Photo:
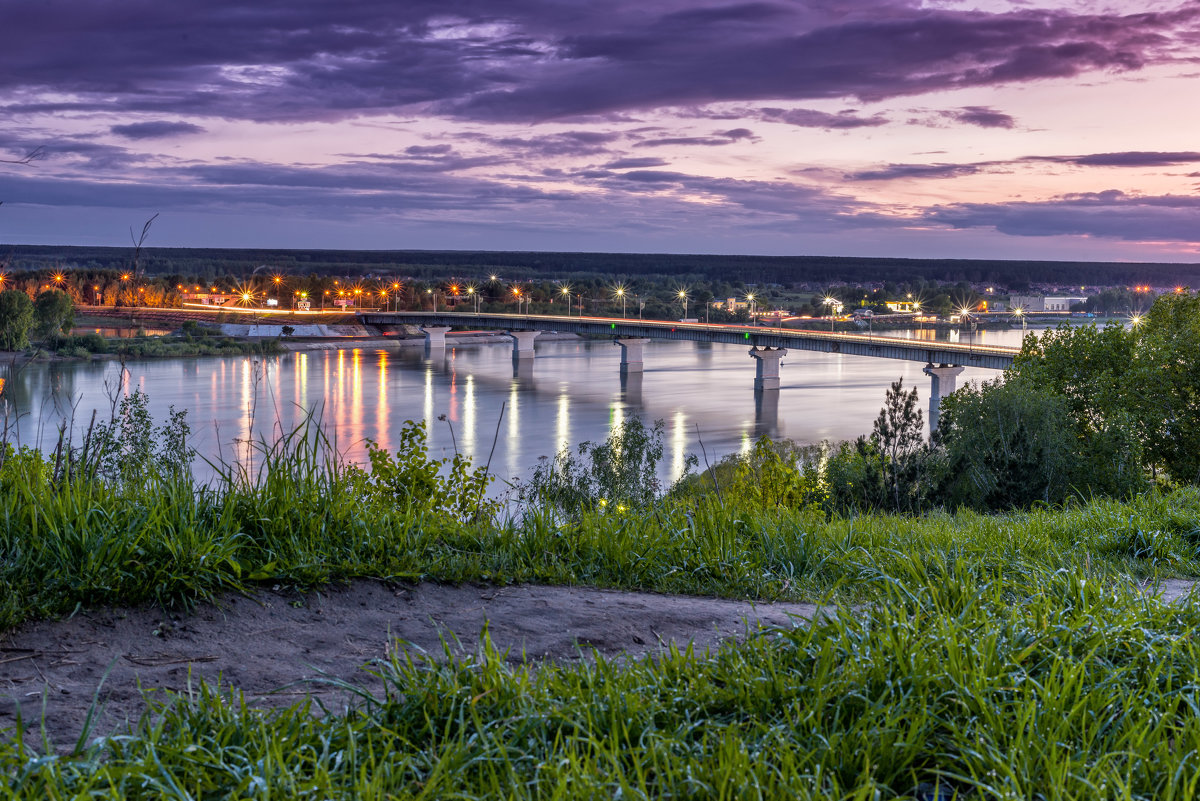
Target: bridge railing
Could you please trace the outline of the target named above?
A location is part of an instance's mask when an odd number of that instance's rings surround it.
[[[657,329],[667,331],[742,333],[753,335],[773,335],[779,337],[860,344],[865,343],[910,348],[928,348],[932,346],[942,351],[1012,357],[1021,349],[1012,347],[903,338],[869,334],[852,334],[806,329],[787,328],[780,326],[763,326],[590,316],[586,315],[550,315],[482,313],[452,311],[440,312],[384,312],[360,313],[363,318],[386,318],[418,320],[456,320],[462,319],[462,325],[470,325],[472,320],[485,325],[492,322],[497,328],[537,328],[589,324],[607,327],[619,336],[618,326]]]

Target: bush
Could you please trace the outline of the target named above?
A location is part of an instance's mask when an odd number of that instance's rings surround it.
[[[573,517],[597,507],[609,507],[622,511],[646,510],[659,499],[661,483],[658,477],[658,466],[663,454],[662,436],[663,422],[658,420],[649,428],[639,418],[632,418],[612,430],[603,445],[588,441],[579,445],[576,454],[565,448],[551,460],[543,460],[536,468],[529,482],[519,489],[523,500],[547,506]],[[685,473],[696,463],[693,455],[687,462]]]
[[[1106,421],[1092,437],[1085,436],[1071,414],[1069,401],[1060,395],[1016,378],[964,387],[943,401],[938,439],[945,453],[947,473],[943,491],[946,503],[988,510],[1025,507],[1038,502],[1060,504],[1071,494],[1127,496],[1146,488],[1146,478],[1141,466],[1141,450],[1131,424],[1121,425],[1119,417]]]
[[[428,455],[426,427],[424,423],[409,420],[402,427],[400,448],[393,454],[379,447],[371,440],[367,441],[371,469],[369,474],[355,468],[351,470],[373,498],[389,503],[399,502],[404,509],[431,512],[449,517],[460,522],[491,518],[499,508],[499,503],[486,497],[487,489],[494,478],[483,468],[471,469],[471,460],[458,454],[451,460],[431,460]],[[448,475],[441,474],[448,464]]]

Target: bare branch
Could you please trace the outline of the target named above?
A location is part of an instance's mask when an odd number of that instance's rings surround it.
[[[132,227],[130,229],[131,240],[135,248],[133,262],[133,272],[135,276],[140,276],[140,256],[144,243],[148,236],[152,224],[159,215],[159,213],[155,213],[152,217],[147,220],[144,225],[140,235],[135,237]]]
[[[13,160],[7,159],[0,159],[0,163],[4,163],[22,165],[27,165],[37,160],[44,158],[46,154],[44,146],[39,146],[21,158]]]

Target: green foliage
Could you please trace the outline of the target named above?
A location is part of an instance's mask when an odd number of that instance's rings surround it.
[[[946,491],[949,506],[965,505],[981,509],[998,509],[1029,506],[1035,502],[1061,503],[1071,491],[1075,462],[1079,457],[1078,436],[1065,399],[1020,380],[997,381],[964,387],[942,401],[938,437],[946,451],[948,467]]]
[[[829,490],[830,509],[840,513],[854,513],[888,509],[894,501],[889,489],[885,458],[874,438],[860,436],[855,441],[839,443],[832,451],[825,465],[825,480]]]
[[[69,332],[74,323],[74,306],[68,293],[55,289],[39,292],[34,303],[33,332],[40,340],[54,340]]]
[[[553,459],[541,461],[527,485],[521,487],[521,496],[527,501],[555,509],[569,516],[597,508],[608,508],[621,513],[647,510],[657,501],[661,490],[657,469],[663,454],[662,436],[663,422],[658,420],[649,428],[639,418],[631,418],[613,429],[604,443],[585,442],[579,445],[576,454],[565,448]],[[688,468],[696,461],[691,457]]]
[[[1139,362],[1124,378],[1138,402],[1123,410],[1136,419],[1152,421],[1143,440],[1147,452],[1162,463],[1167,472],[1177,481],[1200,484],[1200,340],[1200,297],[1189,294],[1164,296],[1157,299],[1139,330]]]
[[[1114,454],[1129,443],[1136,443],[1144,464],[1155,471],[1164,470],[1174,481],[1200,483],[1200,359],[1200,298],[1190,295],[1160,296],[1140,326],[1128,330],[1113,322],[1100,329],[1092,326],[1067,327],[1028,339],[1008,375],[1063,397],[1080,437],[1095,441],[1094,450]]]
[[[95,425],[79,456],[81,468],[96,477],[111,484],[138,487],[163,480],[185,482],[190,480],[195,451],[188,444],[191,430],[186,418],[187,410],[177,411],[172,405],[169,409],[168,420],[156,429],[148,409],[148,397],[139,389],[121,398],[112,421]]]
[[[872,439],[883,459],[883,467],[892,493],[895,511],[912,511],[918,506],[918,499],[914,497],[918,490],[916,478],[918,462],[924,454],[923,415],[917,404],[917,392],[915,388],[906,392],[903,387],[903,379],[897,379],[885,394],[885,404],[873,426]]]
[[[500,507],[498,501],[487,498],[487,489],[494,479],[483,467],[472,469],[471,459],[456,454],[452,460],[433,460],[428,457],[427,434],[424,422],[406,421],[400,432],[400,446],[393,455],[368,439],[368,454],[371,467],[369,474],[362,474],[362,485],[375,497],[390,503],[399,503],[403,509],[447,516],[455,521],[486,520],[494,516]]]
[[[781,507],[797,509],[807,507],[824,508],[827,494],[820,471],[820,454],[799,453],[785,445],[775,443],[764,436],[757,440],[749,453],[736,459],[736,470],[733,482],[724,490],[750,506],[764,510]]]
[[[29,345],[29,334],[34,318],[33,305],[26,293],[13,289],[0,291],[0,349],[10,351],[21,350]]]

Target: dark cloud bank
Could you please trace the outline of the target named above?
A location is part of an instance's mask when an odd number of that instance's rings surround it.
[[[92,110],[267,120],[317,120],[419,108],[476,120],[533,121],[730,101],[804,100],[854,97],[869,100],[960,88],[1076,76],[1087,72],[1134,70],[1170,56],[1173,47],[1195,32],[1198,8],[1192,3],[1170,13],[1084,14],[1025,9],[998,14],[923,8],[902,0],[821,3],[757,2],[695,4],[684,0],[592,4],[547,0],[477,0],[329,3],[324,0],[263,0],[251,4],[226,0],[128,1],[117,6],[81,0],[54,0],[15,6],[5,12],[5,30],[16,31],[0,53],[0,95],[8,111]],[[870,118],[767,109],[782,122],[833,128],[876,125]],[[1012,122],[1004,113],[978,106],[960,112],[962,123],[1005,128]]]

